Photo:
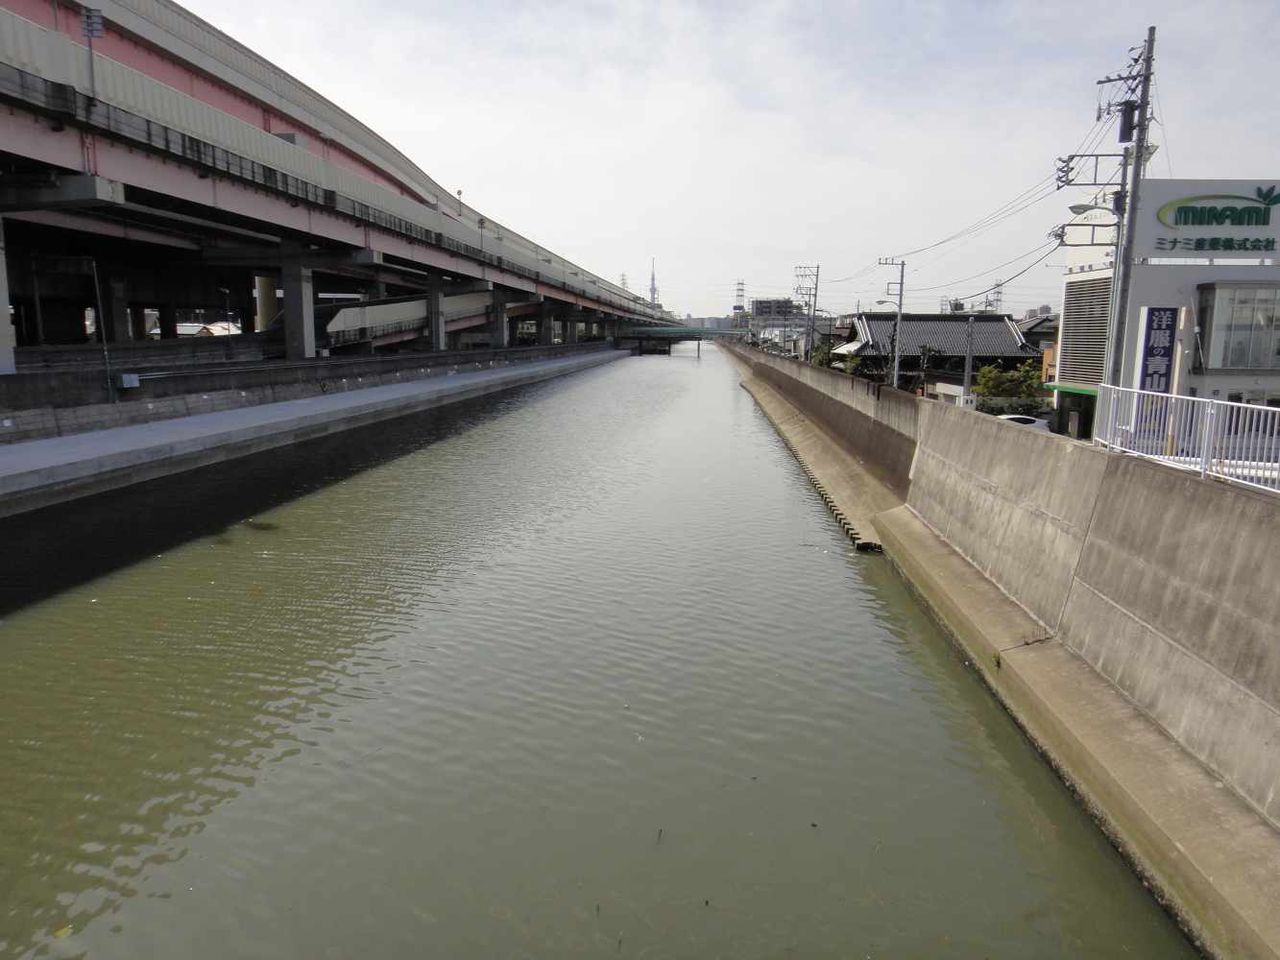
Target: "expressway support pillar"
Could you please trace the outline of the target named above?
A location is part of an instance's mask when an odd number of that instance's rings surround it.
[[[506,314],[506,305],[504,295],[495,289],[491,296],[491,303],[487,309],[488,317],[487,326],[491,350],[509,347],[509,331]]]
[[[104,293],[104,309],[106,313],[104,331],[111,342],[122,343],[129,342],[132,338],[128,303],[126,299],[126,283],[121,280],[108,280]]]
[[[237,324],[242,334],[254,332],[256,321],[256,305],[254,294],[257,279],[249,275],[241,275],[236,277],[229,289],[227,300],[230,311],[234,313],[234,317],[226,318]]]
[[[578,309],[573,309],[566,313],[563,320],[564,328],[564,334],[562,340],[563,344],[576,344],[578,341],[578,326],[581,313]]]
[[[430,343],[430,349],[434,351],[443,351],[447,349],[447,335],[445,327],[444,313],[442,308],[443,296],[441,285],[437,278],[429,282],[426,298],[428,315],[428,335]]]
[[[254,321],[251,327],[247,317],[243,332],[266,331],[277,314],[277,287],[275,277],[271,275],[257,275],[255,279],[256,300]]]
[[[284,310],[286,357],[291,360],[315,358],[316,352],[312,269],[294,261],[285,263],[282,272],[282,284],[284,296]]]
[[[604,335],[607,341],[611,343],[617,339],[619,323],[617,317],[608,319],[604,323]]]
[[[544,301],[541,306],[537,318],[537,343],[541,346],[551,346],[554,342],[555,309],[551,303]]]
[[[521,317],[508,318],[508,335],[507,340],[508,346],[514,347],[519,345],[519,330],[521,322]]]
[[[16,345],[16,331],[10,313],[10,298],[5,250],[3,218],[0,218],[0,375],[14,373],[16,369],[15,351]]]
[[[145,306],[141,304],[129,304],[128,309],[132,339],[136,341],[143,341],[147,339],[147,332],[145,310]]]
[[[158,309],[160,335],[161,339],[176,339],[178,335],[177,328],[177,310],[172,302],[161,303]]]

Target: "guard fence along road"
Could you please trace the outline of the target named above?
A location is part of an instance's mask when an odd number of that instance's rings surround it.
[[[1280,494],[1280,407],[1228,402],[1100,385],[1093,440],[1101,446],[1157,460],[1179,468]]]

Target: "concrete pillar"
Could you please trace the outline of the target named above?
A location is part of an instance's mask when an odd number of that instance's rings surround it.
[[[492,294],[491,303],[487,309],[488,317],[487,326],[491,350],[504,348],[510,345],[505,300],[502,294],[495,289]]]
[[[578,342],[578,328],[580,313],[577,309],[569,311],[566,315],[563,322],[564,326],[564,334],[561,341],[565,344],[574,344]]]
[[[443,296],[439,281],[432,280],[425,295],[428,309],[428,333],[430,344],[430,349],[434,351],[445,351],[448,347],[448,342],[445,326],[442,305]]]
[[[108,315],[105,328],[111,342],[122,343],[132,340],[128,304],[126,298],[126,283],[121,280],[109,280],[103,297],[104,309]]]
[[[142,304],[129,304],[128,311],[132,339],[136,341],[143,341],[147,339],[145,308]]]
[[[555,312],[553,306],[549,303],[544,302],[537,316],[537,341],[539,345],[546,346],[552,345],[554,341]]]
[[[619,322],[616,317],[608,319],[604,322],[604,334],[607,340],[611,343],[617,339],[618,334]]]
[[[255,307],[256,316],[253,325],[248,325],[246,317],[246,326],[243,332],[263,331],[267,330],[277,311],[277,287],[275,277],[271,275],[257,275],[255,279],[256,302]]]
[[[362,295],[364,300],[379,300],[384,299],[388,296],[385,282],[380,280],[376,280],[367,284],[364,289]]]
[[[286,355],[287,359],[296,360],[316,357],[314,305],[312,269],[297,262],[289,262],[282,269],[282,285],[283,289]]]
[[[234,314],[234,321],[239,325],[241,333],[253,333],[256,325],[256,302],[254,294],[256,287],[256,279],[250,275],[241,275],[231,284],[228,300],[230,309]]]
[[[158,306],[160,335],[162,339],[174,339],[178,337],[176,307],[171,303],[164,303]]]
[[[3,218],[0,218],[0,375],[14,373],[16,369],[15,351],[16,345],[16,330],[11,319],[9,288],[5,250]]]

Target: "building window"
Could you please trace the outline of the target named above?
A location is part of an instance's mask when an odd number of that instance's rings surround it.
[[[1202,344],[1205,354],[1205,366],[1215,369],[1280,369],[1280,288],[1271,286],[1210,284],[1200,287],[1200,317],[1202,330],[1207,329],[1207,343]]]

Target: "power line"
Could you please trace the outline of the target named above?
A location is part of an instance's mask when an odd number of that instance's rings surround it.
[[[1042,242],[1032,249],[1016,256],[1005,262],[963,278],[934,286],[918,287],[913,287],[913,292],[927,292],[945,289],[986,275],[1041,251],[1046,244]],[[1055,239],[1047,242],[1052,244],[1055,249],[1059,244]]]
[[[897,255],[906,256],[923,252],[953,241],[974,232],[985,229],[1031,206],[1050,195],[1057,190],[1044,191],[1044,187],[1054,182],[1055,175],[1050,174],[975,222],[951,235],[933,243]],[[1081,152],[1085,144],[1099,141],[1113,122],[1115,117],[1099,118],[1082,140],[1075,153]]]
[[[1057,250],[1060,244],[1056,241],[1054,241],[1053,247],[1047,251],[1039,258],[1028,265],[1010,278],[1000,281],[985,289],[956,299],[969,300],[981,296],[1013,281],[1044,261]]]

